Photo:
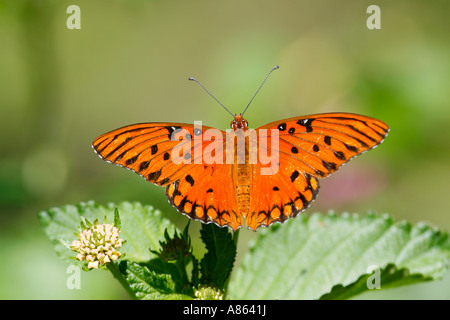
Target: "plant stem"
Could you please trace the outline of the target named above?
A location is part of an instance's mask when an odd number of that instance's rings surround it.
[[[233,234],[233,241],[236,247],[237,250],[237,246],[239,235],[240,229],[237,229]]]
[[[237,230],[233,232],[233,237],[232,235],[233,242],[235,246],[236,253],[237,255],[237,247],[239,236],[240,229],[237,229]],[[230,275],[226,281],[224,285],[223,291],[224,295],[224,297],[227,297],[228,286],[231,276],[232,272],[231,271]]]
[[[132,299],[137,299],[136,295],[135,294],[130,287],[124,276],[120,271],[117,264],[114,262],[110,262],[106,264],[106,265],[109,270],[113,275],[125,289]]]
[[[189,288],[189,281],[187,273],[186,268],[185,258],[182,256],[178,258],[176,264],[182,279],[181,280],[181,281],[183,285],[182,287],[184,291],[188,286]]]

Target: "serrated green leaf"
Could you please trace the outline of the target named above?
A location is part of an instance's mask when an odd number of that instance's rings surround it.
[[[431,278],[428,278],[421,274],[410,274],[408,269],[398,269],[394,264],[390,264],[379,271],[379,282],[383,284],[382,288],[384,289],[394,287],[411,284],[424,281],[431,280]],[[364,274],[355,282],[347,286],[338,285],[332,288],[331,292],[320,297],[321,300],[342,300],[351,298],[368,290],[367,282],[373,283],[370,278],[374,275],[368,274]]]
[[[213,224],[203,224],[200,233],[203,241],[207,250],[207,252],[200,263],[200,268],[202,276],[200,280],[201,284],[214,285],[220,289],[223,289],[226,282],[230,275],[234,264],[236,253],[236,246],[233,241],[231,233],[228,230],[228,228],[220,228]]]
[[[116,206],[120,214],[121,232],[120,237],[127,241],[125,245],[120,249],[121,253],[125,253],[128,260],[139,262],[147,261],[156,256],[148,250],[159,250],[160,246],[160,241],[164,240],[164,233],[167,228],[171,233],[175,232],[175,228],[168,219],[163,218],[162,213],[150,206],[144,206],[138,203],[123,202],[117,205],[111,203],[106,206],[99,205],[92,201],[75,205],[68,205],[57,208],[53,208],[39,213],[40,222],[47,236],[51,240],[58,255],[71,263],[75,263],[71,258],[75,254],[62,243],[70,243],[75,240],[74,233],[78,231],[82,218],[86,219],[85,224],[96,219],[102,219],[106,215],[108,223],[114,223],[118,222],[114,215],[115,208]]]
[[[124,276],[130,288],[134,293],[138,299],[145,300],[179,300],[192,299],[192,297],[178,293],[177,290],[176,285],[170,274],[162,273],[158,273],[150,269],[145,265],[127,261],[122,261],[119,266],[120,271]]]
[[[378,266],[382,272],[381,288],[439,278],[448,270],[450,255],[450,244],[447,234],[433,229],[424,224],[413,226],[405,222],[395,223],[390,217],[371,214],[361,217],[356,215],[314,214],[310,216],[302,215],[281,225],[277,225],[262,231],[248,254],[243,258],[243,262],[232,278],[229,287],[229,294],[232,299],[317,299],[330,292],[329,298],[347,298],[368,289],[365,281],[370,274],[369,267]]]

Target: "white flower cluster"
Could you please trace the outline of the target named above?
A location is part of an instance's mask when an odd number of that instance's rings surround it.
[[[203,286],[194,292],[196,297],[195,300],[223,300],[223,294],[219,289],[205,286]]]
[[[123,245],[123,239],[119,238],[119,233],[122,231],[110,224],[96,224],[87,229],[83,230],[78,236],[78,240],[73,240],[71,247],[72,250],[78,252],[76,258],[81,261],[88,261],[88,268],[90,269],[94,268],[98,270],[99,264],[104,265],[112,260],[116,260],[122,255],[118,250]]]

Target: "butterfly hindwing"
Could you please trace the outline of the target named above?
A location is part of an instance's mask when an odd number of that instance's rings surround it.
[[[232,192],[234,183],[230,172],[231,166],[224,164],[217,164],[213,166],[194,166],[187,175],[166,187],[166,195],[170,202],[177,210],[195,220],[199,220],[204,223],[208,223],[212,222],[220,226],[228,226],[235,230],[242,225],[242,217],[238,212],[235,194]]]
[[[253,185],[251,197],[251,203],[249,213],[246,218],[246,223],[247,227],[255,230],[261,226],[268,226],[275,222],[283,222],[289,218],[294,218],[299,213],[308,207],[316,197],[319,190],[319,182],[315,177],[307,173],[300,171],[297,167],[286,162],[281,162],[275,175],[260,175],[262,167],[260,164],[255,165],[255,173],[252,183]]]

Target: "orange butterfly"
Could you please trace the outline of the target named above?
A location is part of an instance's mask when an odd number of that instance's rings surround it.
[[[251,131],[242,115],[234,115],[230,130],[226,132],[210,127],[179,123],[145,123],[129,125],[102,135],[93,141],[93,147],[102,159],[132,170],[154,184],[166,187],[166,195],[170,203],[179,211],[192,219],[229,227],[236,230],[246,223],[247,227],[255,231],[261,226],[268,226],[275,222],[283,222],[289,218],[293,218],[308,207],[318,194],[319,186],[318,178],[326,177],[352,158],[380,144],[388,133],[389,127],[382,121],[361,115],[346,113],[325,113],[292,118],[270,123]]]

